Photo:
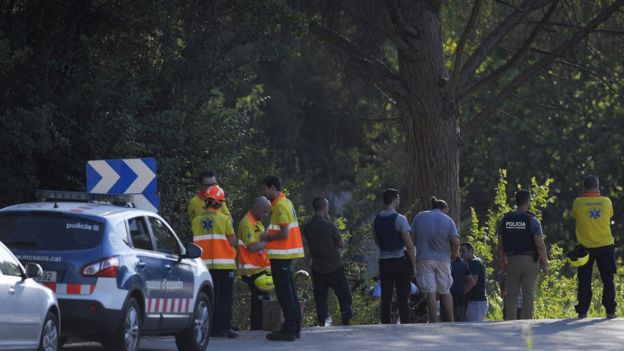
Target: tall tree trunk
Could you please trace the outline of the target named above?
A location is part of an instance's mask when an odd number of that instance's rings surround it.
[[[406,87],[407,95],[398,100],[401,121],[406,133],[406,143],[408,159],[408,197],[410,205],[414,204],[414,210],[429,209],[431,196],[435,196],[447,201],[450,207],[450,215],[458,224],[460,211],[459,178],[459,140],[458,111],[447,93],[448,72],[446,68],[439,10],[424,1],[403,2],[405,13],[403,17],[407,25],[416,30],[417,36],[412,35],[410,40],[416,48],[408,54],[399,54],[399,73],[402,83]]]
[[[448,202],[450,209],[449,215],[458,223],[460,211],[459,178],[459,146],[456,132],[457,118],[453,113],[440,114],[439,117],[432,118],[424,117],[416,104],[407,104],[400,110],[407,135],[406,139],[408,176],[408,199],[410,205],[414,204],[414,211],[429,209],[431,196],[435,196]]]

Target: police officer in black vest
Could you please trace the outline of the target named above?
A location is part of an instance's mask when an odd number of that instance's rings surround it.
[[[515,211],[506,214],[498,225],[498,261],[502,268],[506,271],[505,282],[507,293],[504,300],[505,310],[505,320],[515,320],[519,293],[521,288],[523,301],[521,319],[532,319],[533,313],[535,288],[539,269],[539,265],[541,261],[543,273],[548,274],[548,259],[540,221],[529,211],[530,205],[530,193],[526,190],[518,190],[515,197],[517,207]]]
[[[381,286],[381,321],[385,324],[391,323],[390,319],[393,290],[396,289],[401,324],[409,323],[409,308],[408,301],[412,276],[415,276],[415,248],[410,236],[410,227],[406,217],[396,212],[400,202],[399,192],[395,189],[386,189],[382,194],[385,209],[376,216],[373,224],[374,238],[379,248],[379,274]]]

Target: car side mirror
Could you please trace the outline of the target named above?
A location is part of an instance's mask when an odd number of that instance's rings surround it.
[[[195,244],[190,242],[189,242],[185,244],[185,248],[186,252],[182,257],[184,258],[188,258],[192,259],[196,258],[201,257],[202,252],[202,248]]]
[[[43,271],[42,267],[38,264],[34,263],[27,263],[25,268],[26,270],[26,278],[35,278],[39,277],[43,275]]]

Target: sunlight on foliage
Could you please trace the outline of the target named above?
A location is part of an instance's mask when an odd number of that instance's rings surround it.
[[[499,320],[503,318],[502,311],[503,303],[498,285],[499,268],[496,263],[494,255],[497,241],[496,234],[497,224],[504,214],[512,210],[509,198],[513,199],[513,192],[508,191],[507,171],[503,169],[499,173],[499,180],[496,190],[493,209],[488,210],[485,221],[482,225],[475,210],[471,207],[471,224],[468,239],[475,246],[475,254],[483,259],[486,267],[487,283],[487,293],[490,306],[487,319],[492,320]],[[571,268],[567,264],[564,249],[554,243],[550,245],[546,236],[549,260],[549,272],[547,276],[540,275],[537,285],[534,312],[534,318],[568,318],[577,316],[575,310],[577,285],[576,270]],[[541,221],[542,211],[555,202],[555,198],[550,195],[550,188],[553,183],[553,179],[549,178],[540,184],[534,176],[531,180],[529,190],[532,196],[531,209]],[[593,298],[588,316],[602,317],[605,313],[600,303],[602,285],[597,270],[594,268],[593,287]],[[618,271],[615,279],[617,292],[624,278],[624,270],[619,262]],[[622,296],[618,295],[618,311],[621,315],[623,300]]]

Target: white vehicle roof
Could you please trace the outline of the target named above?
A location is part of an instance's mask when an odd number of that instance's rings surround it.
[[[41,211],[93,216],[111,219],[115,217],[131,214],[137,216],[156,215],[155,213],[135,208],[116,206],[108,204],[104,204],[80,202],[36,202],[28,203],[18,204],[3,208],[0,212],[10,211],[21,212]]]

